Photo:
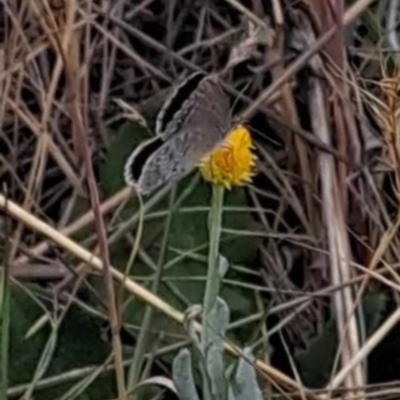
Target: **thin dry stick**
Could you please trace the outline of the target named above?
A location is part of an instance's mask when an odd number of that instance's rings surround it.
[[[365,343],[358,352],[338,373],[331,382],[328,388],[332,391],[334,390],[341,384],[348,374],[366,358],[371,352],[386,336],[394,327],[400,320],[400,307],[375,331],[375,332]]]
[[[319,162],[322,178],[321,183],[323,212],[326,225],[331,269],[332,283],[336,285],[350,280],[349,259],[349,248],[338,186],[333,159],[328,155],[320,154]],[[343,341],[343,347],[341,353],[341,363],[346,365],[359,348],[357,324],[352,309],[352,297],[351,288],[347,287],[336,293],[334,299],[338,330]],[[330,143],[330,136],[324,102],[323,90],[315,79],[311,91],[311,104],[313,129],[325,143]],[[363,377],[361,368],[346,376],[346,388],[363,386]]]
[[[132,193],[130,188],[126,187],[100,205],[100,212],[104,215],[114,210],[117,206],[131,197]],[[77,219],[69,225],[61,230],[60,232],[66,236],[69,236],[92,223],[94,219],[94,213],[92,209]],[[21,266],[27,263],[33,257],[38,257],[48,251],[51,242],[47,241],[43,241],[30,249],[28,255],[23,255],[17,258],[13,264],[15,266]]]
[[[4,211],[13,218],[24,223],[28,227],[44,235],[55,243],[95,269],[102,272],[104,267],[101,259],[79,245],[41,220],[25,211],[15,203],[10,200],[6,200],[5,196],[0,193],[0,210]],[[164,301],[111,266],[110,267],[110,272],[113,278],[121,284],[129,292],[174,320],[182,324],[184,320],[184,315]],[[299,390],[298,384],[294,381],[278,370],[266,364],[258,359],[255,363],[260,370],[272,379],[291,389]],[[233,344],[225,343],[225,349],[231,354],[239,357],[243,353],[241,349]],[[196,330],[201,331],[201,325],[196,323]]]

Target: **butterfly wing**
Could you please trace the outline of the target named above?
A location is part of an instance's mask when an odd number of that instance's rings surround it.
[[[124,178],[126,183],[130,186],[138,188],[138,181],[143,172],[143,168],[148,160],[154,152],[163,145],[163,140],[157,137],[153,137],[141,143],[133,152],[126,161],[124,171]]]
[[[156,122],[156,134],[161,138],[165,139],[179,132],[188,116],[193,112],[193,101],[192,97],[201,82],[206,76],[206,74],[202,72],[195,72],[186,79],[175,88],[170,96],[169,96],[158,114]]]
[[[231,125],[230,106],[230,101],[228,96],[221,86],[218,75],[210,75],[202,81],[193,95],[194,101],[197,105],[195,111],[187,119],[186,126],[196,128],[192,130],[191,140],[193,150],[198,149],[199,155],[202,157],[211,151],[225,139]]]
[[[163,125],[158,120],[158,127],[163,133],[163,137],[158,136],[155,140],[166,140],[163,144],[155,149],[152,155],[148,157],[137,180],[131,179],[138,191],[144,194],[149,194],[162,185],[176,181],[191,171],[200,163],[201,159],[219,145],[225,138],[230,126],[230,105],[229,98],[222,88],[217,75],[210,75],[198,82],[195,90],[191,92],[189,99],[184,102],[182,107],[186,109],[185,113],[178,111],[169,123]],[[128,183],[131,176],[132,166],[140,154],[140,151],[135,151],[136,155],[132,155],[128,161],[125,171],[125,178]],[[149,142],[143,149],[151,148],[152,144]],[[195,74],[196,79],[200,77]]]
[[[194,166],[189,158],[184,156],[190,153],[190,145],[185,131],[179,134],[171,137],[157,150],[150,156],[144,166],[139,181],[138,179],[137,189],[144,195],[149,194],[159,187],[167,183],[174,182],[188,173],[194,168]]]

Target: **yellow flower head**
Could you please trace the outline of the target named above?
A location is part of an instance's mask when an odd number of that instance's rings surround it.
[[[255,162],[256,158],[252,151],[253,147],[250,133],[248,129],[241,125],[233,128],[228,134],[223,144],[205,157],[203,159],[199,167],[202,175],[204,179],[214,184],[223,186],[229,190],[233,186],[241,186],[251,182],[251,178],[255,175]]]

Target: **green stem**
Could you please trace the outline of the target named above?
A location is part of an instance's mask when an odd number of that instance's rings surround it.
[[[204,359],[202,365],[200,366],[202,375],[203,385],[203,398],[206,400],[211,400],[213,397],[211,393],[211,383],[208,375],[206,366],[207,354],[207,347],[209,343],[210,331],[213,328],[208,324],[210,312],[216,302],[220,286],[219,261],[219,252],[221,231],[224,193],[224,187],[217,185],[212,185],[212,192],[211,207],[208,220],[209,230],[209,243],[208,266],[207,278],[203,303],[203,316],[202,320],[203,324],[201,337],[201,341]]]
[[[208,333],[210,328],[207,324],[208,316],[216,301],[219,291],[220,285],[219,262],[219,253],[221,230],[223,209],[224,191],[224,187],[219,185],[213,185],[211,207],[209,217],[209,244],[208,267],[207,279],[203,304],[203,326],[202,341],[203,349],[206,350],[209,335]]]

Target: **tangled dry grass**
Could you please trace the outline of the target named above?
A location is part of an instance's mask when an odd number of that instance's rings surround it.
[[[234,275],[225,281],[237,302],[228,351],[235,354],[250,340],[258,357],[257,365],[266,396],[314,398],[400,398],[395,354],[400,353],[399,345],[384,347],[399,321],[399,206],[398,59],[386,46],[386,2],[369,0],[345,1],[224,0],[218,1],[151,0],[133,1],[21,0],[1,3],[0,84],[0,175],[1,241],[3,276],[1,310],[3,355],[10,342],[9,358],[2,357],[2,393],[29,398],[37,391],[44,398],[65,398],[79,398],[108,371],[117,388],[93,398],[125,398],[124,365],[133,365],[130,385],[150,382],[155,370],[169,377],[170,353],[186,343],[186,333],[178,326],[167,330],[145,322],[143,306],[126,312],[131,302],[137,301],[166,316],[166,321],[184,322],[183,312],[194,300],[179,287],[179,279],[190,285],[196,281],[190,272],[167,276],[162,272],[165,249],[171,259],[203,262],[198,242],[185,246],[179,233],[173,245],[161,242],[152,247],[168,220],[168,212],[204,214],[208,203],[184,201],[197,182],[185,181],[174,206],[164,189],[146,201],[142,210],[122,181],[121,163],[143,137],[138,122],[144,116],[151,130],[156,112],[175,83],[193,71],[220,71],[232,64],[223,76],[226,90],[231,94],[234,116],[248,125],[257,143],[258,175],[236,204],[227,205],[225,213],[252,219],[250,224],[226,226],[225,234],[250,246],[233,264]],[[56,363],[64,342],[80,339],[87,334],[68,322],[76,308],[84,320],[106,321],[111,327],[106,350],[102,343],[92,343],[97,358],[84,357],[76,364]],[[27,371],[15,359],[25,337],[43,336]],[[141,350],[129,351],[119,326],[130,330]],[[159,221],[146,229],[158,231],[141,241],[148,220]],[[25,307],[27,301],[40,305],[31,318]],[[96,331],[96,323],[84,323],[85,329]],[[29,342],[23,351],[24,357],[33,349]],[[145,273],[134,265],[140,262],[148,268]],[[240,59],[243,46],[252,52]],[[254,302],[243,307],[245,297],[252,297]],[[126,274],[125,264],[133,264],[132,273]],[[156,338],[152,344],[146,337],[150,333]],[[247,46],[253,32],[258,38]],[[82,347],[91,346],[91,335]],[[182,223],[176,231],[189,228]],[[127,113],[134,122],[127,125]]]

